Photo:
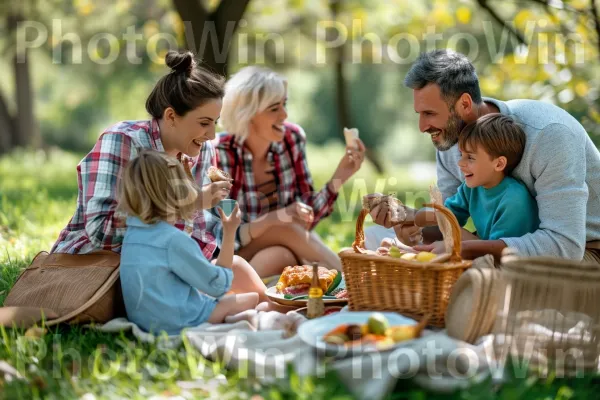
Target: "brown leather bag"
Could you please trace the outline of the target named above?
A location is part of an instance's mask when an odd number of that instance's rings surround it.
[[[63,322],[73,324],[94,322],[103,323],[117,317],[126,316],[119,277],[120,254],[108,251],[99,251],[88,254],[70,254],[41,252],[35,257],[30,266],[23,271],[10,291],[4,302],[4,307],[0,309],[0,325],[28,327],[44,318],[46,327]]]

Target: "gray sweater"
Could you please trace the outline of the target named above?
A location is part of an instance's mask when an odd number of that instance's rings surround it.
[[[518,122],[527,134],[526,148],[522,159],[512,175],[524,183],[537,202],[539,210],[540,228],[536,231],[521,237],[501,238],[507,245],[518,250],[521,254],[533,256],[540,255],[553,256],[579,260],[582,259],[587,241],[600,240],[600,153],[591,140],[582,125],[566,111],[554,105],[538,101],[528,100],[513,100],[504,102],[484,97],[486,102],[496,105],[502,114],[511,116]],[[437,153],[437,163],[438,185],[445,199],[455,194],[464,177],[458,168],[459,152],[456,144],[451,150]]]

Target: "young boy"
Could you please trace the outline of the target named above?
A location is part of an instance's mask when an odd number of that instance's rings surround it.
[[[458,164],[465,177],[465,181],[459,187],[457,193],[446,200],[444,205],[454,213],[460,225],[464,227],[470,215],[474,223],[477,236],[468,239],[481,239],[474,253],[468,256],[473,258],[490,253],[485,241],[496,240],[506,237],[520,237],[537,229],[539,225],[537,203],[524,185],[509,175],[519,163],[524,152],[526,137],[524,132],[512,118],[499,114],[488,114],[465,127],[460,136],[459,143],[461,158]],[[418,211],[415,217],[415,224],[421,227],[431,225],[436,225],[434,212],[430,209],[423,209]],[[430,246],[430,251],[439,252],[444,246],[440,241]]]

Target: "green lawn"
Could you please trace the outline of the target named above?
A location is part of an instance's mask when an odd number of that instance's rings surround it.
[[[112,335],[83,329],[60,326],[39,339],[24,336],[21,330],[0,330],[0,359],[15,367],[26,379],[6,380],[0,372],[0,398],[12,399],[17,398],[148,398],[154,396],[184,396],[179,398],[316,399],[351,398],[333,375],[318,379],[301,380],[293,375],[286,384],[265,387],[249,380],[241,380],[215,363],[206,362],[190,345],[171,351],[159,351],[156,346],[139,343],[129,334]],[[0,159],[0,305],[18,274],[39,250],[49,250],[60,230],[68,221],[74,209],[77,190],[75,168],[80,156],[58,151],[48,153],[17,153]],[[340,197],[334,215],[318,226],[318,231],[335,251],[351,244],[354,233],[354,219],[360,206],[360,197],[370,191],[396,191],[400,198],[411,203],[424,201],[429,182],[410,180],[405,168],[394,168],[396,181],[377,177],[367,165]],[[401,381],[392,397],[398,399],[451,398],[472,399],[549,399],[596,398],[597,386],[588,380],[566,381],[554,379],[536,380],[513,380],[499,389],[487,382],[452,396],[432,396],[415,387],[408,381]],[[318,187],[331,175],[335,165],[329,160],[339,158],[342,150],[338,148],[315,148],[309,150],[311,167]],[[206,388],[182,389],[176,382],[196,380],[202,377],[208,382],[224,382],[217,393]]]

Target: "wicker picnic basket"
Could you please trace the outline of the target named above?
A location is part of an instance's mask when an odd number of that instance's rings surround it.
[[[452,287],[462,273],[471,266],[473,262],[461,259],[461,236],[460,227],[456,218],[447,208],[437,204],[425,204],[434,208],[450,222],[453,241],[452,253],[448,262],[440,263],[410,261],[392,257],[376,255],[364,249],[364,220],[369,211],[365,209],[360,212],[356,225],[356,237],[351,249],[342,250],[339,254],[342,262],[344,276],[348,293],[349,307],[351,311],[394,311],[417,320],[426,315],[430,315],[430,326],[445,327],[445,314]]]
[[[578,261],[546,257],[522,257],[508,252],[502,258],[502,272],[505,283],[505,289],[494,327],[496,356],[504,363],[509,356],[528,361],[529,366],[546,373],[551,369],[559,376],[576,375],[585,371],[597,373],[600,359],[600,265],[592,263],[583,263]]]

